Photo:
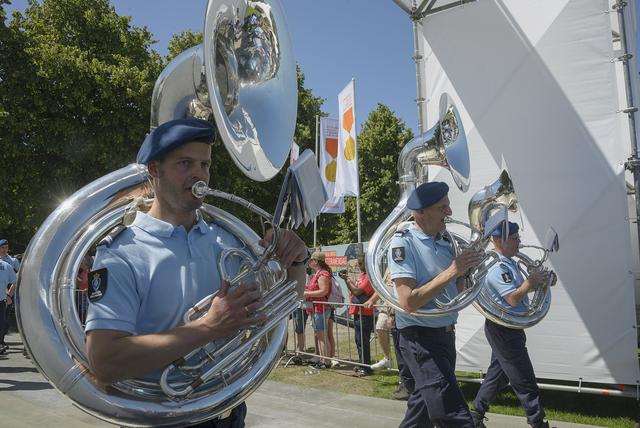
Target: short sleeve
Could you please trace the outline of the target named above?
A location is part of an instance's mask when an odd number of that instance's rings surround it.
[[[92,330],[102,329],[123,331],[133,334],[137,334],[136,328],[138,313],[140,305],[140,299],[136,286],[136,280],[132,268],[114,251],[106,247],[99,247],[93,267],[88,280],[89,284],[88,291],[90,297],[95,290],[95,274],[99,271],[103,272],[101,280],[106,281],[101,297],[94,299],[90,298],[87,320],[85,331],[88,332]]]
[[[487,275],[487,284],[491,287],[502,297],[506,296],[516,290],[519,284],[516,284],[516,279],[510,269],[502,263],[499,263],[491,267]]]
[[[17,277],[15,271],[12,269],[8,269],[8,274],[9,278],[8,283],[15,283],[17,279]]]
[[[409,240],[402,236],[394,236],[391,241],[388,252],[388,265],[390,272],[390,276],[392,280],[400,278],[409,278],[416,279],[416,268],[414,255]]]
[[[375,291],[373,288],[368,276],[369,275],[365,275],[362,280],[359,288],[363,290],[365,295],[369,297],[373,295]]]

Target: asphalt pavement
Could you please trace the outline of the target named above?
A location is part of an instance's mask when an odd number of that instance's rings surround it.
[[[270,381],[266,381],[247,401],[248,411],[245,426],[259,428],[295,428],[309,426],[316,428],[330,427],[367,428],[386,428],[398,426],[404,414],[406,402],[347,394]],[[10,348],[6,356],[0,356],[0,427],[31,427],[44,425],[48,428],[105,427],[114,426],[85,413],[50,385],[23,354],[23,346],[18,333],[11,333],[5,338]],[[522,417],[488,414],[487,428],[527,428],[526,420]],[[590,426],[585,425],[551,421],[551,426],[566,428],[585,428]]]

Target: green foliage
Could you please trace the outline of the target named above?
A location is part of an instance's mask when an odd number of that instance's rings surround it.
[[[397,172],[396,167],[399,155],[404,146],[413,136],[412,132],[386,105],[378,104],[377,109],[369,113],[358,137],[358,152],[360,184],[361,225],[362,241],[368,241],[379,225],[388,215],[398,202]],[[357,242],[357,225],[356,198],[345,198],[345,213],[337,217],[337,224],[332,235],[322,234],[322,244],[335,244]]]
[[[31,0],[23,14],[15,12],[8,21],[5,10],[8,0],[0,0],[0,151],[0,175],[3,184],[0,191],[0,236],[10,238],[15,252],[21,252],[47,215],[68,196],[89,182],[131,162],[148,129],[151,94],[157,77],[166,63],[185,50],[202,42],[202,34],[189,31],[174,35],[170,40],[167,57],[163,58],[152,49],[152,36],[147,29],[132,26],[129,17],[118,16],[108,0]],[[380,105],[369,116],[359,137],[359,150],[363,239],[368,238],[397,202],[396,163],[401,149],[411,137],[411,132],[386,106]],[[257,183],[243,176],[219,141],[213,151],[212,186],[247,199],[268,211],[273,211],[285,169],[267,183]],[[298,106],[294,140],[302,149],[315,149],[316,117],[327,115],[322,112],[323,98],[314,96],[311,89],[305,87],[305,75],[297,68]],[[345,215],[322,215],[318,221],[318,243],[323,244],[352,242],[357,240],[355,198],[347,198]],[[238,216],[259,231],[258,219],[248,217],[246,210],[227,203],[220,203],[221,207]],[[309,245],[314,241],[310,226],[298,232]]]
[[[161,57],[149,47],[153,42],[147,29],[130,26],[130,18],[118,16],[107,0],[45,0],[41,3],[31,0],[23,15],[16,12],[8,25],[3,19],[0,49],[0,110],[7,112],[0,119],[0,145],[3,155],[0,161],[0,169],[3,173],[0,216],[0,235],[10,237],[16,249],[23,250],[36,228],[61,200],[90,181],[130,162],[148,129],[149,101],[156,78],[163,66]]]
[[[194,33],[190,31],[186,31],[179,34],[175,34],[171,37],[169,41],[168,48],[169,54],[167,58],[167,62],[171,60],[184,51],[190,48],[198,45],[203,43],[203,36],[201,32]]]

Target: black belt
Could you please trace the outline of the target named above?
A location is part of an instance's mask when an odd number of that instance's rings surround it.
[[[447,326],[441,327],[412,326],[406,327],[398,330],[401,334],[402,332],[417,334],[427,336],[434,336],[443,335],[455,332],[455,326],[456,325],[452,324]]]

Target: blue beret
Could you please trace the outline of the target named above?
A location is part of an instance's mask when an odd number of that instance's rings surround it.
[[[0,246],[7,245],[8,245],[8,240],[6,239],[0,239]]]
[[[508,222],[508,235],[506,236],[510,236],[513,234],[518,232],[519,230],[519,225],[516,223],[512,222]],[[496,237],[501,237],[502,235],[503,227],[497,227],[491,234],[491,236]]]
[[[414,210],[426,208],[436,203],[448,194],[449,186],[443,182],[428,182],[419,186],[412,192],[407,201],[407,208]]]
[[[174,120],[163,123],[147,135],[140,148],[136,158],[136,162],[142,164],[148,164],[151,160],[156,160],[178,147],[184,144],[195,141],[204,142],[211,144],[215,141],[216,127],[208,121],[192,118]]]

